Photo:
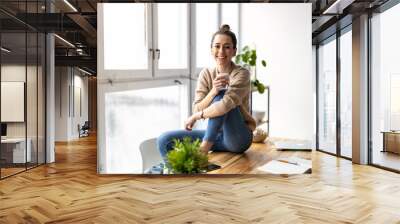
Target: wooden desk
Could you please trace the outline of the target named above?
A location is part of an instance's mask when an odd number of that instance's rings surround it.
[[[390,131],[384,131],[380,133],[383,133],[383,148],[382,152],[390,152],[398,154],[400,154],[400,131],[394,131],[396,132]]]

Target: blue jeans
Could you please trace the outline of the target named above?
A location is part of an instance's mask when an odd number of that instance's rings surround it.
[[[181,140],[185,137],[190,137],[193,139],[191,140],[200,139],[204,141],[214,142],[211,151],[222,152],[244,153],[251,145],[253,136],[252,131],[248,128],[238,106],[227,113],[218,117],[210,118],[208,122],[206,130],[194,130],[190,131],[184,130],[179,130],[166,132],[157,138],[157,145],[160,153],[166,162],[166,156],[168,152],[173,149],[173,139],[177,139]],[[211,103],[215,103],[223,98],[225,90],[221,90],[217,96],[216,95]]]

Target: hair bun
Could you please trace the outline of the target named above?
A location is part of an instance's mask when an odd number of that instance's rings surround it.
[[[224,32],[229,31],[230,31],[230,26],[226,24],[223,24],[222,26],[221,24],[220,31]]]

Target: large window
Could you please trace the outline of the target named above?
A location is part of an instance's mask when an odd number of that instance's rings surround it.
[[[213,60],[211,56],[211,38],[218,28],[218,4],[214,3],[209,3],[207,4],[196,4],[196,25],[195,23],[196,32],[195,30],[196,36],[196,67],[199,68],[210,67],[214,65]]]
[[[390,81],[390,130],[400,130],[400,79],[400,73],[396,73],[398,74],[391,74]]]
[[[211,42],[212,36],[219,28],[223,24],[228,24],[233,32],[237,35],[238,45],[240,42],[239,29],[239,17],[240,5],[236,3],[226,3],[222,4],[216,3],[197,3],[195,6],[195,41],[195,50],[196,54],[195,59],[195,69],[197,74],[204,67],[214,67],[214,61],[211,55]]]
[[[99,44],[99,78],[116,79],[131,79],[156,78],[168,76],[189,76],[189,9],[188,4],[170,4],[160,3],[156,4],[146,3],[139,3],[135,4],[125,3],[107,3],[99,5],[99,31],[100,35]]]
[[[156,53],[156,57],[159,58],[158,63],[158,69],[188,69],[188,20],[185,18],[188,18],[188,4],[157,4],[158,16],[157,14],[158,20],[158,39],[158,45]]]
[[[146,17],[146,5],[142,3],[135,4],[107,4],[104,8],[104,19],[104,68],[108,70],[148,69],[148,58],[142,55],[147,55],[148,49],[148,44],[146,28],[147,24]],[[123,31],[124,35],[115,35]],[[142,35],[137,35],[138,31],[141,31]]]
[[[318,149],[329,153],[338,154],[343,157],[348,158],[352,158],[352,67],[352,28],[350,24],[339,32],[340,36],[332,36],[323,42],[318,49],[318,139]],[[338,125],[338,119],[341,123]]]
[[[341,129],[340,134],[341,144],[340,151],[342,156],[350,158],[352,157],[352,38],[351,25],[346,32],[340,36],[340,120],[341,124],[340,127]]]
[[[371,29],[372,35],[372,75],[371,86],[372,96],[371,105],[372,110],[371,114],[372,126],[372,163],[378,165],[393,169],[400,170],[400,102],[400,64],[398,60],[400,49],[400,34],[397,28],[400,21],[400,3],[382,13],[374,15],[371,20],[372,25]]]
[[[189,84],[189,75],[195,78],[201,68],[215,66],[211,54],[211,39],[221,23],[228,23],[234,32],[239,32],[239,4],[170,4],[160,3],[130,4],[120,3],[116,4],[107,3],[98,5],[99,57],[98,87],[99,99],[99,128],[98,132],[99,152],[99,173],[141,173],[143,168],[143,160],[138,146],[147,139],[156,137],[163,131],[183,128],[183,121],[189,114],[190,103]]]
[[[318,61],[319,67],[318,76],[319,74],[318,81],[319,79],[318,88],[319,99],[318,106],[318,113],[319,117],[318,124],[319,135],[318,139],[319,149],[328,152],[336,154],[336,95],[336,48],[336,39],[332,38],[333,39],[319,46],[318,51]]]
[[[222,10],[221,15],[221,20],[220,24],[228,24],[233,32],[236,34],[237,39],[239,39],[239,4],[237,3],[225,3],[220,5]]]
[[[141,143],[149,139],[158,137],[162,133],[169,130],[177,130],[182,128],[184,119],[188,116],[188,98],[187,85],[182,80],[177,82],[136,83],[135,88],[127,87],[126,90],[111,91],[105,95],[105,135],[106,163],[102,165],[105,173],[142,173],[143,160],[139,147]],[[178,85],[179,82],[183,84]]]

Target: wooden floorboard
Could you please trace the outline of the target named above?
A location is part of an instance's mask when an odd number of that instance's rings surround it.
[[[375,151],[373,155],[373,163],[379,165],[400,171],[400,154],[393,153],[391,152],[387,152]]]
[[[266,172],[259,168],[274,159],[294,157],[311,160],[311,153],[306,151],[277,151],[274,145],[267,141],[264,143],[255,143],[244,153],[217,152],[213,152],[209,154],[209,161],[219,165],[223,168],[210,172],[208,174],[265,174]],[[278,140],[283,141],[282,138]]]
[[[122,175],[97,175],[96,170],[96,138],[90,137],[66,144],[56,144],[56,163],[42,166],[0,181],[0,223],[375,223],[400,223],[400,175],[369,166],[354,165],[350,161],[338,158],[319,152],[312,152],[313,166],[313,173],[309,175],[300,175],[287,177],[268,175],[241,175],[221,177],[198,176],[186,177],[173,177]]]

